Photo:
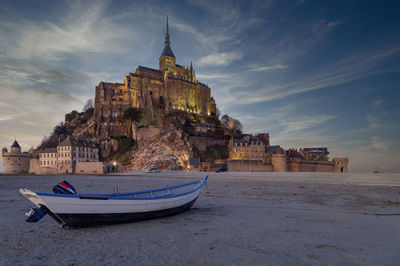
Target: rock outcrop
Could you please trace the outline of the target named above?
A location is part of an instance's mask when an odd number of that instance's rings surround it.
[[[145,170],[154,167],[171,170],[185,169],[188,160],[192,155],[192,148],[185,134],[180,129],[162,129],[158,135],[154,135],[148,138],[142,139],[138,144],[138,148],[130,153],[131,158],[130,161],[130,170]]]

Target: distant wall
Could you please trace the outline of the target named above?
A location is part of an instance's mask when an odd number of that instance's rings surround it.
[[[40,167],[39,160],[40,159],[31,159],[30,162],[29,170],[29,174],[58,174],[58,170],[57,168],[45,167]]]
[[[287,162],[286,155],[284,154],[272,154],[272,159],[273,171],[276,172],[286,172],[287,170]]]
[[[104,174],[104,163],[102,162],[77,162],[75,168],[75,173],[78,174]]]
[[[263,163],[262,161],[256,160],[227,160],[227,165],[228,171],[241,172],[271,172],[273,171],[273,167],[271,163]]]
[[[207,150],[207,146],[218,145],[225,145],[225,140],[221,139],[217,139],[204,137],[194,136],[190,136],[188,139],[190,143],[200,150],[200,151],[204,151],[203,152]]]
[[[336,168],[334,162],[328,161],[308,161],[300,160],[294,159],[296,160],[288,160],[287,163],[287,171],[290,172],[335,172]]]

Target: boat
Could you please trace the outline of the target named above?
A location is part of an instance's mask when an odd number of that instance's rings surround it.
[[[47,214],[57,221],[63,228],[76,228],[98,226],[138,221],[162,217],[181,213],[190,209],[198,198],[202,188],[207,182],[208,176],[205,176],[203,179],[178,185],[156,189],[124,193],[98,194],[78,194],[73,186],[66,181],[64,181],[53,187],[54,193],[50,192],[40,192],[24,188],[20,188],[20,193],[37,206],[27,213],[27,222],[33,223],[38,221]]]

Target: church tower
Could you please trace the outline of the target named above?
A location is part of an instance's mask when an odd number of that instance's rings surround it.
[[[168,16],[168,10],[167,12],[166,31],[164,44],[165,44],[164,48],[161,55],[159,59],[159,70],[163,72],[167,70],[171,74],[174,68],[175,70],[176,64],[176,59],[174,54],[170,46],[170,37],[169,33]]]

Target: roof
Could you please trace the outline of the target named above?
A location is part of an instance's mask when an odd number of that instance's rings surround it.
[[[139,68],[141,70],[153,72],[157,73],[162,74],[162,72],[160,70],[146,67],[139,65],[138,69]]]
[[[270,146],[266,147],[265,152],[266,153],[273,153],[278,149],[281,147],[278,145],[274,146]]]
[[[169,44],[166,44],[164,47],[163,51],[162,52],[161,56],[169,56],[175,58],[176,58]]]
[[[12,145],[11,147],[14,148],[21,148],[18,142],[15,140]]]
[[[56,153],[57,151],[57,149],[55,148],[46,148],[40,153]]]
[[[91,141],[89,139],[77,138],[69,136],[57,146],[72,146],[89,147],[95,147],[95,144]]]
[[[189,158],[189,164],[192,165],[196,165],[200,166],[200,159],[198,158]]]
[[[199,123],[197,124],[196,125],[196,126],[201,127],[211,128],[215,128],[215,125],[211,124],[203,123]]]
[[[168,79],[177,80],[192,84],[196,85],[196,83],[186,80],[180,78],[176,78],[171,76],[168,76]]]
[[[308,152],[316,153],[320,153],[329,154],[328,149],[325,147],[320,147],[318,148],[303,148],[303,151]]]

